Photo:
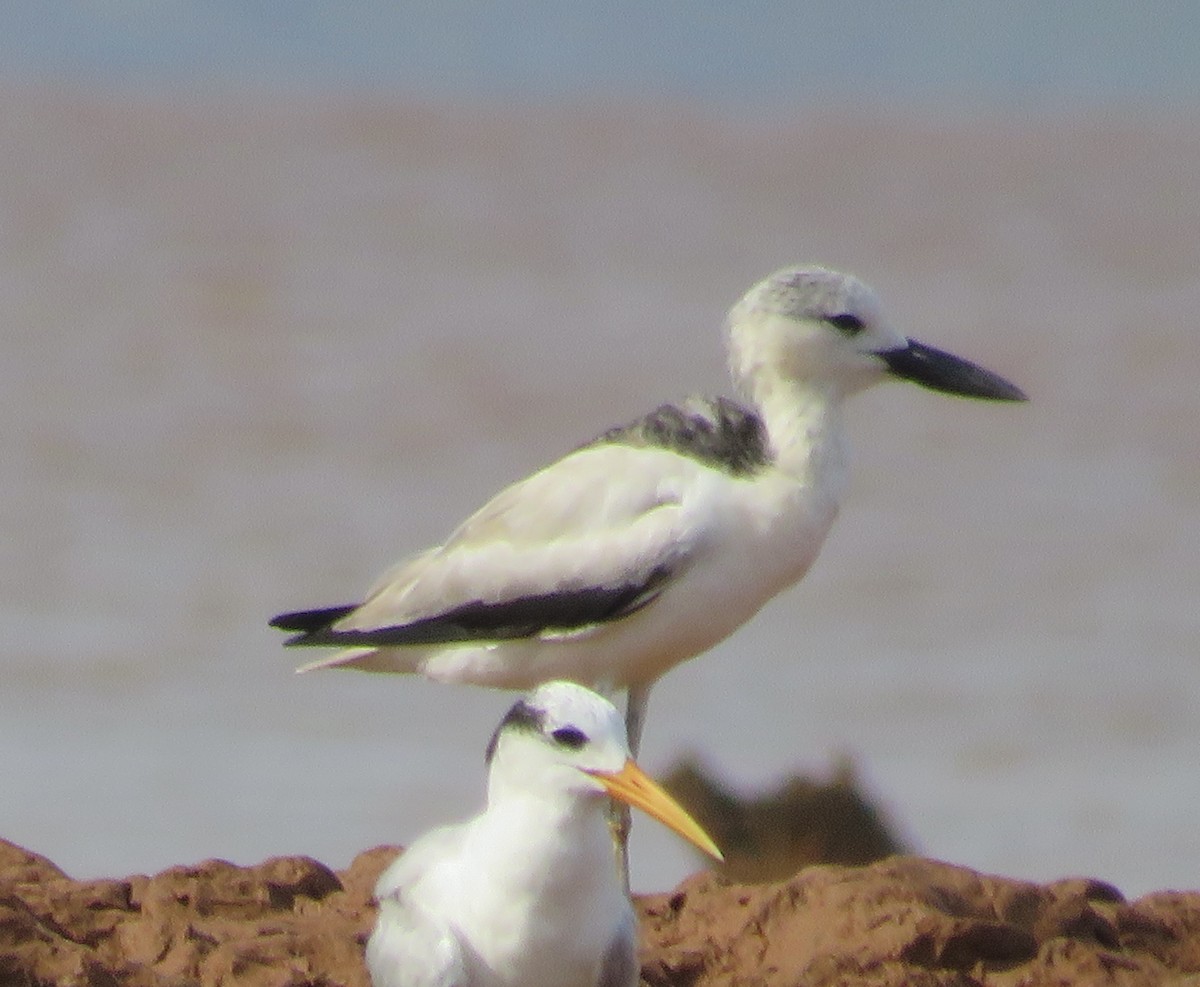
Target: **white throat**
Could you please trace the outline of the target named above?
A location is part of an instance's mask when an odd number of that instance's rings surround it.
[[[771,452],[776,468],[807,487],[818,487],[840,504],[848,478],[848,446],[843,427],[840,395],[813,382],[800,382],[762,374],[754,382],[750,397],[763,420]]]

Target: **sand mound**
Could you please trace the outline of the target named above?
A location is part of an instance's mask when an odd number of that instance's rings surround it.
[[[1152,894],[1130,904],[1109,884],[1082,879],[1039,885],[978,874],[966,869],[915,857],[893,857],[865,867],[816,866],[776,884],[736,885],[708,873],[692,877],[671,893],[641,898],[643,978],[650,985],[901,985],[1181,984],[1200,974],[1200,892]],[[369,890],[397,848],[367,850],[341,873],[305,857],[274,858],[251,868],[215,861],[117,880],[74,881],[47,860],[12,844],[0,842],[0,984],[106,987],[174,984],[368,987],[361,953],[373,916]]]

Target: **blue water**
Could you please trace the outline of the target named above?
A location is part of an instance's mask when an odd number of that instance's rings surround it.
[[[413,93],[506,99],[665,96],[745,109],[799,107],[839,100],[872,103],[999,105],[1023,109],[1068,106],[1195,106],[1200,100],[1200,5],[1183,0],[1132,4],[1118,0],[890,3],[834,0],[750,3],[518,0],[506,4],[448,0],[435,4],[377,0],[266,2],[262,0],[27,0],[0,6],[0,64],[6,74],[94,79],[119,83],[242,84],[381,87]]]

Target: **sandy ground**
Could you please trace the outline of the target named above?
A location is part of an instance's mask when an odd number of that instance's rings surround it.
[[[952,987],[1080,985],[1135,987],[1193,983],[1200,970],[1200,893],[1163,892],[1128,903],[1113,886],[1084,878],[1042,885],[996,877],[918,857],[892,857],[864,867],[815,866],[774,885],[737,885],[700,873],[669,893],[638,898],[643,982],[656,987],[708,987],[860,984]],[[397,849],[382,847],[363,853],[341,873],[308,858],[275,858],[245,869],[218,860],[120,880],[74,882],[47,860],[9,843],[0,843],[0,981],[32,987],[201,985],[255,987],[368,987],[361,953],[373,919],[369,888]]]

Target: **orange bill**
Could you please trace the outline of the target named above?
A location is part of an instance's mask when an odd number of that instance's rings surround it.
[[[608,772],[591,769],[583,769],[603,786],[611,797],[643,811],[680,835],[701,850],[721,862],[724,858],[718,847],[694,819],[659,785],[644,772],[631,758],[619,772]]]

